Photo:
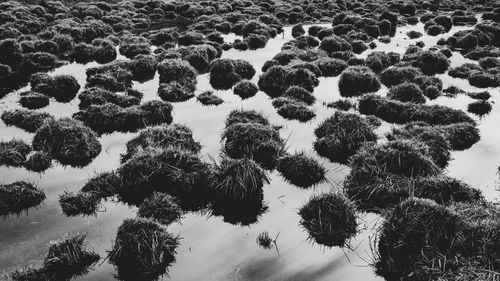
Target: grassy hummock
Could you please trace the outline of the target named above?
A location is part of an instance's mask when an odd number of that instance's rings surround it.
[[[277,113],[284,118],[288,120],[297,120],[300,122],[307,122],[316,117],[315,112],[307,106],[307,104],[303,102],[293,98],[287,97],[280,97],[273,100],[273,106],[277,109]]]
[[[50,102],[49,97],[43,94],[30,91],[28,92],[22,93],[20,94],[19,103],[22,107],[29,109],[39,109],[47,106]]]
[[[117,105],[121,107],[129,107],[135,105],[139,105],[140,101],[140,98],[128,95],[121,95],[99,87],[90,87],[82,91],[78,96],[80,100],[79,108],[83,109],[87,108],[92,105],[101,105],[107,103],[112,103]]]
[[[96,216],[97,211],[100,206],[100,198],[91,192],[80,192],[76,193],[70,192],[66,192],[59,196],[59,203],[61,207],[64,214],[69,217],[82,215],[83,216]]]
[[[197,100],[204,105],[208,106],[210,105],[214,105],[216,106],[221,104],[225,101],[221,98],[215,95],[214,95],[212,91],[205,91],[197,96]]]
[[[9,141],[0,141],[0,166],[3,165],[8,166],[19,167],[23,165],[26,160],[27,155],[31,152],[31,147],[26,143],[22,140],[18,139],[13,139]]]
[[[224,149],[229,157],[237,159],[247,157],[251,158],[264,167],[264,168],[272,170],[276,166],[278,157],[283,153],[285,144],[283,139],[281,138],[278,130],[268,125],[264,125],[259,123],[250,122],[248,123],[236,123],[225,128],[222,137],[224,144]]]
[[[121,183],[121,179],[119,177],[116,172],[104,172],[98,174],[87,181],[87,182],[80,190],[81,193],[90,193],[98,198],[105,199],[112,196],[116,195],[117,191],[120,187]]]
[[[176,249],[179,244],[179,239],[171,234],[162,226],[152,220],[140,218],[135,218],[131,219],[125,219],[118,229],[113,248],[108,254],[109,262],[117,267],[119,278],[129,280],[155,280],[167,273],[167,267],[175,262]]]
[[[374,115],[385,121],[392,123],[402,124],[414,121],[422,121],[434,125],[446,125],[465,122],[468,123],[475,124],[474,120],[462,111],[439,105],[427,105],[407,103],[400,102],[376,95],[367,95],[359,99],[359,109],[360,113],[368,115]]]
[[[256,95],[259,89],[258,88],[255,84],[249,81],[242,81],[238,83],[237,83],[234,88],[233,90],[234,94],[239,96],[243,99],[247,99],[252,97]]]
[[[247,158],[237,159],[233,159],[223,156],[219,164],[215,166],[214,193],[213,200],[210,205],[211,215],[223,216],[225,221],[234,224],[248,225],[256,222],[261,214],[267,210],[267,206],[263,204],[263,185],[269,183],[269,179],[266,173],[257,163],[252,160]]]
[[[50,120],[44,123],[37,131],[33,139],[32,149],[45,152],[64,165],[69,165],[77,167],[83,167],[89,164],[101,151],[101,145],[98,140],[96,134],[91,130],[80,122],[69,118],[63,118],[56,120]]]
[[[377,141],[377,136],[373,131],[374,128],[369,124],[367,120],[359,115],[352,113],[348,113],[337,111],[334,115],[321,123],[315,130],[315,134],[317,138],[314,143],[314,147],[318,154],[329,159],[330,161],[342,163],[347,163],[348,159],[366,142],[371,143]]]
[[[185,210],[199,209],[205,207],[209,199],[209,189],[211,173],[212,173],[210,165],[200,160],[199,156],[190,151],[171,146],[166,148],[153,148],[138,152],[125,162],[121,166],[117,171],[123,185],[117,190],[120,199],[128,203],[135,204],[139,204],[146,198],[150,196],[156,191],[168,194],[177,198],[180,206]]]
[[[137,213],[138,217],[152,219],[162,224],[167,226],[174,222],[179,222],[182,217],[183,212],[178,205],[175,198],[169,195],[156,192],[153,195],[145,199],[139,207]]]
[[[37,206],[45,200],[46,196],[43,190],[37,188],[32,184],[23,181],[19,181],[11,184],[0,185],[0,216],[5,216],[13,214],[19,214],[24,211]]]
[[[193,138],[191,129],[184,125],[176,124],[169,125],[162,125],[153,127],[149,127],[141,130],[137,136],[126,143],[127,150],[126,153],[121,156],[121,162],[124,163],[139,151],[147,150],[149,148],[165,148],[172,147],[192,152],[194,154],[198,154],[201,149],[201,144],[193,139]]]
[[[234,124],[239,123],[258,123],[266,126],[270,125],[269,122],[266,117],[265,117],[260,113],[254,110],[248,110],[238,109],[240,110],[235,110],[231,111],[226,120],[225,126],[228,127]]]
[[[492,106],[490,102],[486,100],[477,100],[479,101],[470,102],[472,103],[468,104],[467,111],[481,117],[490,113],[492,109]]]
[[[328,193],[314,196],[298,211],[301,218],[300,224],[308,231],[311,240],[319,244],[329,247],[337,246],[344,247],[349,245],[349,240],[357,234],[357,229],[358,225],[355,205],[343,195],[339,193]]]
[[[325,174],[326,172],[324,167],[314,159],[305,155],[303,152],[292,155],[288,155],[281,158],[279,160],[277,169],[286,180],[295,185],[302,188],[307,188],[318,184],[322,182],[326,181]]]
[[[108,103],[101,105],[93,105],[84,110],[77,112],[73,115],[74,118],[81,121],[86,125],[99,134],[113,133],[117,131],[122,132],[134,132],[147,126],[163,124],[170,124],[172,121],[172,111],[173,107],[170,103],[156,100],[152,100],[137,106],[133,106],[126,108],[122,108],[117,105]]]
[[[1,118],[4,123],[9,126],[15,126],[24,130],[32,133],[36,131],[47,121],[53,121],[54,117],[48,113],[29,110],[21,109],[17,109],[13,111],[6,111],[2,113]]]
[[[26,160],[24,164],[24,166],[27,170],[40,173],[48,169],[52,166],[52,159],[49,154],[46,153],[41,151],[36,151],[30,155],[29,156]]]
[[[376,75],[369,68],[362,66],[351,66],[342,72],[339,81],[339,88],[341,96],[348,97],[357,96],[372,92],[377,92],[381,86],[379,81]]]

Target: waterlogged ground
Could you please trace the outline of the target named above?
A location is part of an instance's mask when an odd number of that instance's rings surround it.
[[[254,98],[243,101],[230,91],[217,91],[217,95],[224,99],[225,103],[216,107],[205,107],[195,99],[174,105],[174,122],[185,124],[193,130],[194,138],[203,145],[202,154],[206,161],[217,158],[221,147],[220,138],[227,115],[234,109],[254,109],[264,113],[272,123],[284,126],[280,134],[286,139],[289,152],[302,151],[319,159],[328,170],[328,182],[307,191],[287,184],[276,172],[271,175],[271,183],[263,188],[269,209],[256,224],[246,228],[225,223],[220,217],[212,217],[202,214],[188,214],[181,222],[170,225],[168,229],[182,238],[176,257],[178,261],[169,268],[170,280],[344,280],[383,280],[376,276],[370,266],[375,227],[380,220],[376,215],[362,216],[361,232],[352,242],[352,249],[324,248],[307,240],[307,233],[300,228],[298,210],[312,194],[339,188],[349,168],[318,158],[312,147],[314,138],[313,131],[321,121],[334,113],[334,109],[327,108],[322,104],[340,99],[338,88],[338,77],[332,78],[320,78],[320,85],[315,89],[317,117],[307,124],[286,120],[279,116],[266,95],[260,91]],[[47,199],[43,205],[19,216],[12,216],[0,220],[0,272],[8,272],[17,267],[31,264],[40,265],[47,250],[47,243],[67,233],[87,233],[88,245],[103,257],[111,247],[118,227],[125,218],[134,217],[136,210],[120,203],[106,202],[102,211],[95,217],[68,218],[63,215],[57,200],[64,191],[77,191],[94,173],[115,170],[119,165],[119,155],[125,151],[125,143],[136,134],[116,133],[99,138],[104,150],[87,168],[79,169],[57,165],[40,175],[28,172],[24,169],[0,167],[0,183],[7,183],[22,180],[33,182],[46,191]],[[497,168],[500,161],[500,133],[497,129],[500,118],[500,104],[493,103],[492,113],[478,120],[482,139],[467,151],[453,152],[448,174],[481,189],[489,200],[498,200]],[[224,52],[223,57],[249,60],[258,72],[252,81],[257,82],[262,64],[280,51],[282,45],[292,39],[291,28],[287,27],[284,34],[270,40],[264,49],[243,52],[235,50]],[[416,30],[425,34],[422,23],[414,26],[399,27],[390,44],[379,43],[375,50],[404,52],[408,45],[422,40],[428,47],[434,45],[438,39],[470,27],[454,27],[449,33],[434,37],[426,36],[411,40],[405,35],[408,30]],[[75,76],[83,89],[86,81],[85,69],[98,64],[92,63],[85,65],[71,64],[55,69],[54,74],[69,74]],[[53,102],[43,110],[57,117],[69,116],[78,110],[78,98],[66,104]],[[106,261],[102,261],[89,274],[76,280],[111,280],[115,271]],[[15,137],[31,142],[33,135],[13,127],[8,127],[0,120],[0,140],[9,140]],[[472,100],[463,94],[454,98],[442,97],[428,103],[445,105],[464,110]],[[277,241],[278,249],[260,249],[254,240],[261,231],[268,231],[273,237],[279,234]],[[158,74],[154,79],[133,86],[145,94],[144,100],[157,99]],[[466,80],[454,79],[444,74],[439,76],[443,81],[445,88],[452,84],[466,91],[483,91],[470,86]],[[17,107],[18,93],[25,88],[8,95],[0,101],[0,113]],[[198,76],[197,94],[210,89],[208,74]],[[455,52],[451,58],[451,67],[459,66],[467,60]],[[489,89],[494,103],[500,95],[500,89]],[[385,123],[378,131],[382,135],[393,126]],[[226,36],[226,41],[233,41],[237,36]],[[383,86],[379,93],[384,95],[387,90]],[[364,58],[372,49],[359,56]]]

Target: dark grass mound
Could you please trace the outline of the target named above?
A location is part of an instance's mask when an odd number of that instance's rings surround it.
[[[427,123],[423,122],[411,122],[402,127],[400,130],[394,130],[393,134],[397,135],[406,136],[415,136],[425,132],[437,131],[443,134],[449,144],[452,150],[464,150],[470,148],[473,144],[477,143],[480,139],[479,129],[473,124],[469,123],[459,123],[447,125],[433,126]]]
[[[214,199],[210,206],[211,215],[222,216],[226,222],[234,224],[248,225],[257,222],[259,216],[268,209],[263,202],[263,188],[264,184],[269,184],[269,179],[265,172],[257,163],[252,160],[247,158],[237,159],[233,159],[223,156],[220,163],[216,165],[214,189]]]
[[[221,98],[215,95],[214,95],[212,91],[205,91],[197,96],[197,100],[204,105],[208,106],[212,105],[216,105],[215,106],[222,104],[225,101]]]
[[[496,87],[500,85],[500,79],[498,79],[498,77],[493,74],[487,72],[479,71],[473,71],[468,78],[469,84],[475,87],[481,88]]]
[[[34,153],[29,156],[26,160],[24,164],[24,166],[27,170],[40,173],[48,169],[52,166],[52,159],[49,154],[39,151],[35,151]]]
[[[41,112],[22,109],[17,109],[13,111],[5,111],[1,116],[1,118],[7,126],[15,126],[24,130],[32,133],[39,129],[46,122],[55,120],[53,116],[47,113]]]
[[[355,103],[354,103],[348,99],[342,99],[334,102],[329,103],[325,106],[332,108],[334,108],[338,110],[347,111],[356,107]]]
[[[476,123],[463,111],[437,105],[425,105],[406,103],[395,101],[375,95],[367,95],[359,99],[359,109],[360,113],[368,115],[374,115],[385,121],[398,124],[402,124],[414,121],[422,121],[434,125],[446,125],[464,122],[474,124]]]
[[[293,67],[288,69],[286,74],[284,78],[284,84],[286,90],[290,87],[295,86],[301,87],[309,91],[309,92],[313,92],[315,87],[319,86],[319,81],[316,76],[311,70],[304,68],[295,68]]]
[[[44,260],[43,271],[46,276],[48,276],[49,280],[67,280],[84,274],[88,272],[88,268],[95,264],[99,261],[100,257],[97,253],[86,249],[85,235],[76,235],[74,236],[67,237],[61,240],[51,242],[49,245],[49,250]]]
[[[158,92],[159,97],[164,101],[171,102],[181,102],[189,100],[195,96],[193,92],[181,83],[177,82],[171,82],[169,83],[162,83],[159,85]]]
[[[326,181],[325,174],[326,172],[324,167],[314,159],[305,155],[303,152],[292,155],[286,156],[279,159],[277,169],[286,180],[292,184],[302,188],[307,188],[318,184],[322,182]]]
[[[104,172],[98,174],[92,178],[88,180],[86,184],[81,188],[80,192],[85,193],[91,193],[98,198],[105,199],[112,196],[116,195],[117,191],[120,187],[121,183],[121,179],[119,177],[116,172]]]
[[[31,147],[26,143],[22,140],[18,139],[13,139],[9,141],[0,141],[0,165],[19,167],[23,165],[25,161],[27,156],[31,151]]]
[[[33,91],[41,93],[54,98],[59,102],[68,102],[75,98],[80,88],[78,81],[72,76],[66,75],[60,75],[51,77],[47,74],[43,73],[36,73],[31,78],[31,88]]]
[[[90,192],[87,193],[83,192],[76,193],[70,192],[66,192],[59,196],[59,203],[64,214],[69,217],[78,216],[80,215],[85,216],[95,216],[100,206],[100,198],[94,194]]]
[[[228,156],[232,158],[238,159],[246,157],[250,158],[260,164],[263,168],[271,170],[275,168],[279,157],[283,154],[284,150],[285,142],[280,136],[278,130],[268,125],[264,125],[252,122],[250,123],[236,123],[226,127],[226,128],[222,135],[222,140],[224,144],[224,149]]]
[[[407,50],[403,58],[403,61],[411,61],[412,65],[418,68],[426,75],[433,75],[443,73],[448,69],[450,63],[444,54],[440,52],[433,52],[435,51],[417,49],[413,50],[411,45]]]
[[[234,94],[238,95],[239,96],[243,99],[251,98],[252,97],[256,95],[259,89],[258,89],[257,85],[249,81],[243,81],[236,84],[233,90]]]
[[[170,125],[162,125],[153,127],[149,127],[140,131],[136,137],[128,141],[126,145],[127,149],[126,153],[121,156],[121,162],[124,163],[138,152],[146,150],[149,148],[167,148],[171,147],[191,152],[194,154],[198,154],[201,149],[200,143],[194,140],[191,129],[183,125],[177,124],[172,124]]]
[[[342,72],[339,81],[339,88],[340,92],[343,97],[349,97],[362,95],[366,93],[375,92],[379,90],[381,85],[377,77],[369,68],[361,66],[351,66]]]
[[[33,139],[32,145],[34,150],[43,151],[50,155],[54,159],[58,160],[62,164],[77,167],[83,167],[89,164],[101,151],[101,146],[94,132],[80,122],[69,118],[64,118],[57,120],[50,120],[42,125],[37,131]]]
[[[355,206],[352,202],[343,195],[338,193],[328,193],[312,197],[300,210],[298,214],[302,217],[300,223],[308,232],[311,240],[319,244],[329,247],[337,246],[344,247],[349,245],[349,240],[357,234],[357,227],[358,225]]]
[[[22,93],[19,99],[19,102],[22,107],[29,109],[39,109],[45,107],[49,104],[49,97],[43,94],[29,91],[31,92]]]
[[[306,122],[316,117],[316,115],[312,109],[308,108],[306,103],[291,98],[285,97],[281,97],[273,100],[273,106],[277,109],[277,113],[284,118],[288,120],[297,120],[300,122]]]
[[[161,62],[158,66],[158,70],[160,77],[160,83],[169,84],[167,83],[177,82],[185,87],[189,92],[194,92],[197,82],[196,78],[197,72],[187,61],[175,59],[168,59]]]
[[[147,126],[163,124],[170,124],[173,120],[171,113],[173,108],[170,103],[156,100],[152,100],[137,106],[133,106],[126,108],[122,108],[114,104],[107,103],[103,105],[94,105],[84,110],[78,112],[73,115],[74,118],[81,121],[86,125],[99,134],[113,133],[117,131],[122,132],[134,132]]]
[[[399,59],[399,54],[395,53],[392,53],[388,54],[384,52],[376,51],[369,54],[366,59],[366,65],[372,70],[377,73],[379,73],[383,70],[387,68],[395,63],[399,62],[400,58]],[[396,54],[395,56],[391,57],[391,54]]]
[[[329,159],[332,162],[346,163],[350,156],[354,155],[359,148],[366,142],[370,143],[377,141],[377,136],[373,131],[373,127],[362,117],[356,114],[337,111],[334,115],[321,123],[315,130],[315,134],[317,138],[314,143],[314,147],[318,154]]]
[[[410,102],[419,104],[423,104],[426,101],[423,93],[419,86],[413,83],[403,83],[390,88],[387,95],[390,99],[397,100],[403,102]]]
[[[12,272],[10,276],[13,280],[25,281],[28,280],[35,280],[39,281],[46,280],[69,280],[88,273],[89,268],[94,265],[100,260],[100,256],[96,253],[86,248],[85,235],[75,235],[73,236],[69,236],[57,241],[50,242],[48,252],[44,259],[43,266],[39,268],[28,267],[23,269]]]
[[[225,126],[228,127],[234,124],[239,123],[257,123],[263,125],[269,125],[269,121],[260,113],[254,110],[245,110],[241,109],[239,110],[235,110],[231,111],[226,120]]]
[[[135,153],[130,159],[123,163],[117,171],[123,184],[118,191],[119,198],[123,201],[132,204],[137,204],[143,202],[141,201],[150,196],[156,191],[168,194],[177,198],[180,206],[185,210],[195,210],[205,207],[209,199],[209,189],[210,179],[212,172],[210,165],[203,162],[197,155],[185,150],[170,146],[164,149],[160,148],[153,148]]]
[[[151,220],[140,218],[126,219],[118,229],[116,238],[113,247],[108,256],[109,262],[117,267],[118,271],[118,277],[123,280],[155,280],[167,273],[167,267],[175,262],[176,249],[179,244],[179,239],[168,232],[165,228]]]
[[[489,100],[491,98],[491,94],[489,92],[485,91],[481,92],[471,92],[467,93],[468,96],[473,99],[478,100]]]
[[[490,102],[488,101],[482,100],[478,100],[480,101],[475,101],[468,104],[467,111],[481,117],[490,113],[492,109],[492,106]]]
[[[420,38],[423,34],[417,31],[411,30],[413,31],[410,31],[406,33],[409,38],[412,39]]]
[[[436,176],[438,177],[420,178],[413,182],[414,186],[413,187],[415,197],[432,199],[439,204],[446,205],[450,205],[458,202],[469,203],[482,202],[484,198],[480,190],[473,188],[464,182],[447,176]]]
[[[169,225],[175,222],[179,222],[183,214],[182,210],[180,208],[176,202],[175,198],[169,195],[156,192],[150,197],[145,199],[139,207],[137,213],[138,217],[152,219],[164,225]]]
[[[466,63],[462,65],[451,69],[450,69],[448,73],[451,77],[458,78],[466,79],[470,76],[473,71],[480,71],[484,70],[478,65],[473,63]]]
[[[321,58],[316,61],[315,62],[320,70],[321,70],[322,76],[329,77],[334,77],[340,75],[347,67],[347,63],[344,61],[339,59],[325,58]]]
[[[380,75],[380,81],[388,87],[390,87],[406,82],[414,82],[416,78],[422,75],[422,72],[418,68],[410,66],[404,66],[400,67],[391,67],[383,71]]]
[[[316,98],[310,92],[305,89],[301,87],[295,86],[293,86],[286,90],[284,97],[290,98],[304,103],[308,105],[313,105],[316,100]]]
[[[282,66],[272,66],[265,72],[259,77],[258,85],[261,90],[271,97],[277,97],[283,94],[288,88],[285,83],[285,78],[288,72],[286,68]]]
[[[139,105],[141,99],[134,96],[128,95],[120,95],[99,87],[90,87],[92,88],[87,88],[81,92],[78,96],[80,100],[79,108],[82,109],[88,108],[91,105],[102,105],[106,103],[112,103],[117,105],[121,107],[129,107],[135,105]]]
[[[113,63],[98,67],[94,68],[90,68],[86,70],[87,76],[87,82],[86,87],[99,87],[113,92],[117,92],[124,91],[128,88],[132,88],[132,82],[133,76],[127,65],[123,62],[118,61]]]
[[[388,135],[387,138],[391,140],[396,139],[412,139],[426,144],[429,148],[428,152],[434,161],[439,167],[444,168],[447,166],[451,158],[450,151],[451,147],[448,140],[448,135],[444,132],[438,128],[431,126],[412,126],[410,122],[410,125],[399,128],[393,130],[392,134]]]
[[[407,278],[416,270],[416,264],[421,261],[431,261],[434,259],[441,260],[440,254],[448,252],[452,247],[454,241],[460,229],[460,220],[458,216],[444,207],[437,204],[431,200],[414,198],[406,200],[399,205],[388,215],[381,228],[381,232],[378,243],[378,253],[379,257],[376,265],[376,273],[388,280],[399,280]]]
[[[37,188],[33,185],[29,183],[23,181],[19,181],[11,184],[0,185],[0,216],[7,216],[13,214],[17,215],[30,208],[35,207],[42,203],[45,200],[46,196],[43,190]]]
[[[241,80],[244,79],[251,79],[255,74],[255,70],[252,65],[248,62],[243,60],[221,59],[215,59],[210,65],[210,83],[214,89],[221,90],[227,90],[231,88]]]

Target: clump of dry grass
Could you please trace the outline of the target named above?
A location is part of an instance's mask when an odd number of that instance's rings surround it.
[[[35,207],[42,203],[46,198],[46,196],[43,190],[39,189],[32,184],[23,181],[20,181],[4,185],[0,185],[0,216],[5,216],[13,214],[19,214],[23,211],[27,210],[30,208]]]
[[[303,152],[292,155],[287,155],[280,158],[277,169],[286,180],[295,185],[302,188],[307,188],[318,184],[322,182],[326,181],[325,174],[326,172],[324,167],[314,159],[305,155]]]
[[[170,225],[171,223],[180,221],[183,213],[177,203],[175,198],[167,194],[163,194],[156,191],[153,195],[143,201],[139,207],[137,215],[142,218],[149,218],[155,220],[164,225]]]
[[[341,247],[348,246],[348,241],[357,234],[357,229],[358,225],[355,205],[343,195],[339,193],[325,193],[327,194],[317,195],[313,197],[300,209],[299,214],[301,218],[300,224],[307,230],[312,240],[319,244],[329,247],[337,246]]]
[[[172,235],[162,226],[152,220],[141,218],[125,219],[122,224],[118,229],[117,235],[113,247],[108,256],[110,263],[116,266],[118,270],[118,277],[130,280],[154,280],[167,273],[167,267],[175,262],[176,249],[179,244],[179,238]]]
[[[97,196],[91,192],[80,192],[76,193],[70,192],[66,192],[59,196],[59,203],[62,209],[63,213],[67,216],[77,216],[81,215],[86,216],[95,216],[100,206],[101,199]]]

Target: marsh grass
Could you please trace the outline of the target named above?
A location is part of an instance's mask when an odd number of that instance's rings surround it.
[[[310,157],[306,156],[304,152],[300,152],[293,155],[282,156],[279,160],[277,169],[286,180],[292,184],[302,188],[308,188],[316,185],[325,181],[327,181],[325,177],[326,171],[324,167],[314,159]]]
[[[43,190],[37,188],[33,184],[22,181],[18,181],[10,184],[0,185],[0,216],[6,216],[14,214],[18,215],[24,211],[37,206],[41,204],[46,198],[46,196]]]
[[[329,247],[337,246],[341,247],[345,247],[349,246],[349,240],[355,236],[358,232],[358,225],[355,205],[343,195],[339,193],[325,193],[327,194],[316,195],[311,198],[305,205],[300,208],[299,213],[301,217],[300,223],[308,232],[311,240],[319,244]]]
[[[175,198],[169,195],[156,192],[153,195],[145,199],[139,207],[137,213],[138,217],[145,218],[149,218],[154,220],[166,226],[170,225],[170,224],[175,222],[179,222],[183,215],[183,212],[178,205]]]
[[[70,217],[82,215],[83,216],[96,216],[97,212],[101,205],[100,204],[101,199],[93,193],[89,192],[81,192],[75,193],[67,191],[63,194],[59,196],[59,203],[61,207],[64,214]]]
[[[9,126],[15,126],[24,130],[32,133],[37,131],[45,122],[54,120],[54,117],[48,113],[29,110],[21,109],[17,109],[12,111],[6,111],[2,113],[1,118],[4,123]]]

